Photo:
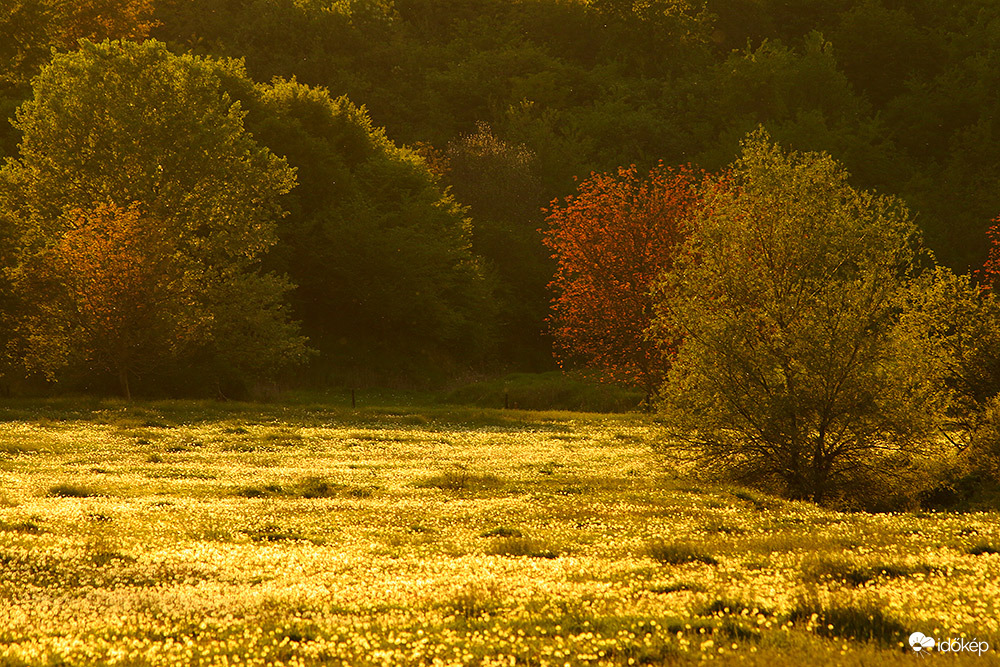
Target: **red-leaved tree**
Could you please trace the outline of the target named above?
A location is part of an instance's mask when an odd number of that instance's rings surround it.
[[[989,240],[990,244],[986,261],[982,269],[978,272],[980,281],[983,286],[996,290],[1000,287],[1000,216],[994,220],[994,224],[987,232],[987,236]]]
[[[699,201],[698,188],[705,174],[687,167],[669,168],[660,163],[643,177],[634,165],[611,173],[594,173],[579,185],[577,195],[553,201],[547,217],[549,226],[544,239],[558,265],[550,287],[554,293],[550,324],[555,343],[555,354],[561,366],[578,362],[602,372],[607,379],[640,386],[649,398],[662,381],[670,352],[644,335],[654,313],[650,289],[657,276],[671,265],[672,258],[686,236],[686,219]]]

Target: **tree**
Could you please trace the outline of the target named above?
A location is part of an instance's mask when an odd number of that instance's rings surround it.
[[[910,304],[905,319],[914,331],[923,331],[934,346],[933,352],[939,368],[938,382],[949,392],[949,428],[942,432],[956,447],[972,470],[992,469],[991,473],[1000,481],[1000,399],[1000,300],[994,291],[982,285],[976,285],[970,275],[956,275],[947,269],[939,267],[921,280],[912,291]]]
[[[689,168],[671,169],[660,163],[643,178],[636,167],[620,168],[617,173],[595,173],[579,185],[578,195],[567,197],[564,203],[554,201],[549,211],[545,240],[558,264],[551,288],[554,293],[551,321],[556,354],[561,364],[578,361],[602,371],[608,378],[638,385],[650,395],[661,383],[666,365],[662,348],[671,346],[671,341],[649,339],[645,333],[653,318],[652,284],[659,274],[670,267],[677,250],[687,234],[686,217],[698,204],[697,185],[702,176]]]
[[[47,0],[53,6],[56,17],[56,37],[59,46],[69,49],[75,49],[79,40],[102,41],[106,39],[119,39],[142,40],[148,37],[150,30],[157,24],[152,18],[154,10],[154,0]]]
[[[0,44],[0,88],[24,86],[50,57],[51,49],[56,48],[74,50],[79,39],[98,41],[106,39],[145,39],[156,23],[150,19],[153,12],[153,0],[6,0],[0,11],[0,33],[6,37]]]
[[[24,320],[26,364],[55,378],[66,365],[112,372],[118,379],[122,393],[131,398],[130,379],[177,357],[181,347],[192,342],[205,322],[183,284],[184,272],[177,254],[177,238],[169,238],[160,222],[143,216],[137,203],[125,208],[106,203],[85,211],[69,211],[66,232],[50,246],[28,257],[17,275],[18,292],[34,297]]]
[[[588,6],[595,10],[604,21],[608,35],[605,46],[613,53],[612,57],[624,57],[631,67],[650,72],[657,73],[675,68],[686,59],[700,55],[698,47],[708,42],[713,15],[707,9],[705,0],[588,0]]]
[[[924,326],[935,344],[936,357],[941,360],[942,372],[940,380],[951,392],[950,429],[945,435],[956,444],[966,469],[981,488],[983,473],[1000,483],[1000,298],[997,291],[1000,279],[1000,225],[996,224],[987,231],[989,246],[987,259],[983,267],[972,275],[956,275],[947,269],[939,268],[920,290],[914,293],[915,316],[925,319]]]
[[[875,502],[893,491],[918,460],[943,401],[926,338],[898,324],[908,278],[923,257],[916,228],[900,201],[851,188],[847,173],[827,154],[786,152],[761,129],[744,140],[742,154],[699,212],[690,238],[659,286],[660,301],[655,333],[659,340],[682,340],[661,393],[661,409],[681,440],[691,445],[707,469],[722,470],[739,481],[815,502]]]
[[[552,363],[548,342],[541,337],[548,309],[546,288],[554,269],[538,230],[541,224],[543,200],[536,156],[525,145],[506,142],[496,135],[488,123],[478,123],[476,133],[462,136],[449,144],[445,155],[448,165],[448,181],[458,201],[468,206],[472,219],[472,251],[486,260],[496,274],[499,312],[500,353],[506,363],[550,367]]]
[[[0,8],[0,31],[5,37],[0,43],[0,89],[23,85],[48,55],[48,46],[51,40],[52,9],[42,0],[12,0]]]
[[[12,271],[23,301],[35,314],[24,321],[36,366],[52,374],[67,358],[97,358],[95,349],[86,350],[86,337],[64,336],[61,341],[80,348],[69,354],[55,343],[65,333],[53,330],[53,339],[44,345],[45,329],[37,326],[45,313],[64,312],[57,320],[78,328],[110,311],[117,299],[141,298],[150,280],[183,286],[185,299],[195,302],[204,316],[183,326],[204,328],[201,339],[218,351],[232,346],[227,333],[255,326],[253,358],[263,366],[293,362],[305,353],[304,343],[279,307],[288,284],[259,270],[260,257],[276,242],[275,223],[282,213],[278,198],[294,186],[294,173],[285,162],[257,143],[243,126],[244,110],[221,89],[221,76],[238,65],[171,54],[162,43],[105,42],[97,44],[83,41],[79,52],[56,55],[34,82],[34,96],[19,109],[15,126],[23,133],[19,158],[8,162],[0,174],[0,212],[18,229],[18,261]],[[174,254],[167,274],[113,274],[115,262],[155,261],[164,251]],[[49,256],[58,258],[52,276],[63,290],[37,292],[29,273]],[[107,304],[86,314],[80,308],[82,296],[108,289],[118,279],[129,288],[103,295]],[[125,320],[110,326],[137,329],[127,334],[150,343],[141,324]],[[234,285],[254,299],[244,299],[239,310],[230,307]],[[197,366],[216,375],[218,370],[199,359]],[[271,326],[254,325],[261,317],[272,319]],[[176,281],[169,273],[175,269],[184,273]]]
[[[297,167],[301,185],[283,199],[290,213],[278,226],[279,242],[268,255],[269,266],[289,275],[298,287],[289,298],[295,312],[323,357],[316,370],[330,379],[411,380],[475,362],[490,351],[493,310],[490,283],[485,279],[479,259],[470,251],[471,225],[465,210],[444,189],[418,155],[389,141],[382,129],[374,127],[367,111],[344,97],[333,99],[326,90],[279,79],[267,85],[249,86],[245,78],[228,82],[248,107],[247,122],[255,137]]]

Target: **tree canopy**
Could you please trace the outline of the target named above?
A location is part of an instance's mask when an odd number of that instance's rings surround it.
[[[158,42],[83,42],[79,51],[56,56],[33,83],[33,97],[18,110],[16,126],[23,134],[19,157],[7,163],[2,172],[3,216],[17,231],[18,260],[12,274],[26,311],[28,363],[51,374],[69,359],[65,347],[91,346],[83,356],[92,362],[106,355],[96,348],[102,343],[132,349],[147,330],[133,321],[136,331],[126,332],[123,322],[98,324],[100,317],[177,317],[177,313],[138,314],[139,300],[152,298],[143,308],[169,310],[175,302],[151,297],[163,290],[197,304],[177,326],[202,338],[200,367],[211,375],[232,369],[221,360],[245,338],[235,333],[261,317],[270,320],[267,327],[254,326],[253,345],[243,361],[244,369],[262,372],[303,357],[304,342],[279,306],[289,285],[260,271],[260,257],[276,242],[275,223],[282,213],[279,198],[295,185],[294,171],[282,160],[256,142],[243,126],[244,110],[222,90],[218,64],[191,56],[175,56]],[[40,290],[33,269],[53,256],[52,271],[62,275],[54,290]],[[50,331],[63,342],[48,339],[38,319],[55,309],[65,314]],[[233,308],[233,292],[244,294],[240,308]],[[99,296],[106,303],[95,307],[92,299]],[[118,373],[139,372],[134,366]]]
[[[607,377],[639,386],[650,396],[662,382],[673,341],[651,339],[645,335],[653,317],[653,285],[662,271],[669,269],[688,232],[687,217],[699,204],[699,173],[689,169],[671,169],[661,164],[642,176],[635,166],[619,169],[617,173],[594,174],[580,184],[578,194],[553,203],[547,219],[549,226],[545,240],[558,264],[551,286],[554,293],[551,323],[557,355],[562,363],[581,363],[602,371]]]
[[[914,469],[943,401],[927,339],[898,323],[909,279],[921,260],[920,234],[900,201],[853,188],[844,169],[826,154],[790,152],[773,143],[766,133],[758,130],[743,142],[743,151],[695,218],[692,236],[661,282],[657,337],[682,341],[660,395],[667,420],[710,466],[725,470],[743,482],[813,501],[873,502],[900,482],[897,476]]]
[[[982,237],[1000,208],[1000,163],[995,154],[999,4],[982,0],[957,3],[940,0],[543,0],[359,0],[328,2],[281,0],[10,0],[0,10],[0,98],[0,134],[0,155],[17,159],[23,134],[14,111],[35,95],[31,81],[50,60],[79,53],[79,38],[140,40],[152,35],[180,59],[199,55],[243,114],[244,128],[276,155],[287,157],[301,185],[280,199],[289,214],[277,227],[278,243],[256,257],[300,285],[285,300],[323,353],[313,365],[351,357],[358,369],[406,365],[457,368],[490,357],[511,369],[546,368],[541,321],[549,304],[544,285],[554,268],[540,239],[545,203],[568,196],[592,173],[612,173],[622,165],[691,164],[713,172],[732,162],[744,134],[763,124],[780,143],[800,151],[827,152],[846,166],[852,187],[891,193],[905,202],[938,261],[961,274],[982,265],[988,249]],[[367,142],[373,151],[355,163],[342,157]],[[157,220],[163,215],[144,204],[141,215]],[[137,200],[114,201],[123,211]],[[431,250],[409,251],[418,242]]]
[[[259,140],[286,159],[300,174],[300,186],[283,198],[290,214],[277,226],[279,241],[268,256],[268,265],[289,276],[298,287],[290,298],[291,306],[321,353],[317,372],[348,381],[403,373],[414,376],[468,364],[489,354],[493,312],[490,288],[478,258],[471,251],[471,229],[465,210],[444,190],[419,154],[389,142],[383,131],[373,126],[366,110],[344,97],[334,99],[324,90],[281,79],[257,86],[243,76],[228,83],[248,107],[247,123]]]

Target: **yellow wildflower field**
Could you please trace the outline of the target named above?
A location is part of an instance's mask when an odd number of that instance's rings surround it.
[[[949,664],[995,665],[1000,633],[1000,524],[995,513],[844,514],[732,487],[694,485],[672,465],[658,424],[640,415],[594,415],[413,407],[376,409],[165,402],[144,404],[47,402],[7,406],[0,435],[0,665],[533,665],[540,666],[689,664],[844,665],[913,664],[924,657]],[[937,642],[915,651],[909,639],[917,631]]]

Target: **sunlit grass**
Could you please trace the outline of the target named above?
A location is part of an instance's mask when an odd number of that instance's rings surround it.
[[[589,415],[414,406],[356,409],[308,404],[262,406],[193,402],[139,403],[8,402],[0,444],[0,664],[234,664],[453,665],[592,665],[679,664],[710,659],[749,665],[904,664],[918,658],[899,645],[914,631],[941,638],[963,636],[1000,644],[1000,523],[995,513],[845,514],[726,486],[693,486],[650,446],[664,438],[658,427],[639,415]],[[987,664],[974,654],[948,664]]]

